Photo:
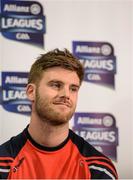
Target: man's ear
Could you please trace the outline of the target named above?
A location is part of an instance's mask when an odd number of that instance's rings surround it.
[[[30,101],[34,101],[35,99],[35,94],[36,88],[35,84],[29,83],[31,84],[28,84],[26,88],[26,92],[27,96]]]

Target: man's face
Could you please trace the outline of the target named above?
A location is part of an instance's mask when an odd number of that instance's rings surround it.
[[[36,114],[41,120],[46,121],[54,125],[58,125],[66,123],[70,120],[74,112],[76,107],[78,91],[80,86],[80,82],[77,74],[73,71],[68,70],[58,67],[52,67],[54,68],[50,68],[45,71],[41,80],[38,87],[36,87],[34,101],[34,110]]]

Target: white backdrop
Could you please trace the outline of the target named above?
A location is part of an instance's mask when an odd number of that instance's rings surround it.
[[[132,141],[133,133],[133,122],[132,124],[133,116],[133,94],[132,96],[133,83],[132,79],[133,75],[131,71],[133,65],[132,62],[133,53],[132,55],[132,44],[133,40],[132,33],[132,26],[133,17],[132,13],[133,9],[133,2],[129,0],[85,0],[35,0],[42,4],[44,8],[44,13],[46,16],[46,33],[44,36],[45,45],[44,49],[19,42],[12,41],[5,38],[0,34],[0,71],[13,71],[28,72],[31,65],[36,57],[43,52],[57,47],[60,48],[67,48],[72,52],[72,41],[109,41],[114,47],[117,60],[117,72],[115,78],[115,82],[116,86],[114,90],[105,87],[90,83],[84,82],[81,88],[76,112],[77,111],[84,112],[108,112],[114,115],[116,119],[116,123],[119,131],[119,145],[117,149],[118,159],[118,163],[114,162],[119,174],[119,177],[124,179],[133,178],[133,139]],[[29,122],[29,117],[5,111],[1,105],[0,110],[0,144],[7,140],[12,136],[18,134]]]

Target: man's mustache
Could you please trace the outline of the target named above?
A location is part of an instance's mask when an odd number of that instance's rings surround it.
[[[63,97],[55,100],[54,101],[53,103],[55,104],[59,104],[66,105],[68,107],[72,107],[72,102],[69,100],[67,99],[69,98]]]

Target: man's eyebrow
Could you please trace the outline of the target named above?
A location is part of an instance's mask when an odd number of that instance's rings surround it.
[[[55,79],[51,79],[53,80],[48,81],[48,84],[53,83],[57,83],[64,84],[64,82],[60,80]],[[75,87],[80,88],[80,84],[70,84],[70,86],[74,86]]]
[[[80,87],[81,86],[76,84],[72,84],[70,85],[79,89]]]
[[[63,82],[59,80],[55,79],[51,79],[53,80],[48,81],[48,83],[57,82],[58,83],[62,83],[63,85]]]

